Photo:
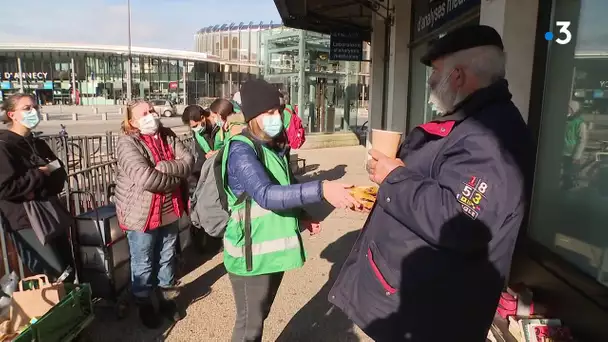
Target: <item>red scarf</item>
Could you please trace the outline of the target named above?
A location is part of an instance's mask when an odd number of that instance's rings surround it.
[[[142,140],[152,153],[155,164],[157,164],[162,161],[170,161],[175,159],[175,157],[171,147],[167,142],[165,137],[161,134],[157,134],[156,136],[144,135],[140,135],[140,139]],[[160,194],[154,193],[151,206],[144,231],[159,228],[163,223],[161,222],[162,212],[162,206],[166,198],[166,194]],[[173,209],[177,217],[181,217],[184,210],[184,206],[182,198],[181,187],[178,187],[171,195],[172,197]]]

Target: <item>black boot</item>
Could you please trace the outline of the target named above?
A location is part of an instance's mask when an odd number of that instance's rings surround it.
[[[162,317],[153,302],[151,298],[136,298],[135,301],[138,307],[140,319],[143,325],[150,329],[156,329],[160,327],[162,323]]]
[[[176,322],[184,318],[186,314],[184,310],[180,309],[178,305],[176,300],[179,294],[179,290],[176,288],[158,288],[159,298],[159,304],[160,312],[168,319],[174,322]]]

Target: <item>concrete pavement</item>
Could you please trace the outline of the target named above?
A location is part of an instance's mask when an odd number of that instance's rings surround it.
[[[308,257],[307,263],[302,269],[291,271],[286,274],[265,327],[264,341],[325,341],[329,342],[352,341],[371,341],[342,314],[340,310],[331,307],[327,301],[327,294],[365,219],[366,215],[338,210],[332,210],[324,205],[318,205],[309,209],[322,221],[323,232],[316,236],[303,235]],[[182,277],[182,301],[189,304],[186,318],[174,325],[167,325],[155,331],[147,330],[140,325],[135,307],[124,321],[116,321],[108,311],[100,311],[95,322],[87,332],[84,340],[95,341],[173,341],[178,342],[197,341],[229,341],[235,316],[234,304],[230,284],[221,260],[221,255],[216,255],[207,260],[192,250],[188,255],[191,270]],[[307,160],[307,171],[301,180],[322,179],[339,180],[350,184],[363,185],[370,184],[364,169],[365,150],[362,146],[330,149],[299,151],[299,156]]]

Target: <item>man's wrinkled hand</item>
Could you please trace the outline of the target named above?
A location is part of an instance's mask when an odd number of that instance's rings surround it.
[[[371,157],[368,163],[368,171],[370,180],[379,185],[381,184],[392,171],[399,167],[406,166],[401,160],[397,158],[393,159],[388,157],[382,153],[373,149],[368,152]]]

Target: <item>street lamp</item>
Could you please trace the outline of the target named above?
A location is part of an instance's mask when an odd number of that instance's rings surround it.
[[[128,56],[127,77],[127,99],[129,102],[132,98],[132,51],[131,28],[131,1],[127,0],[127,4],[128,16],[127,20],[128,26]]]

